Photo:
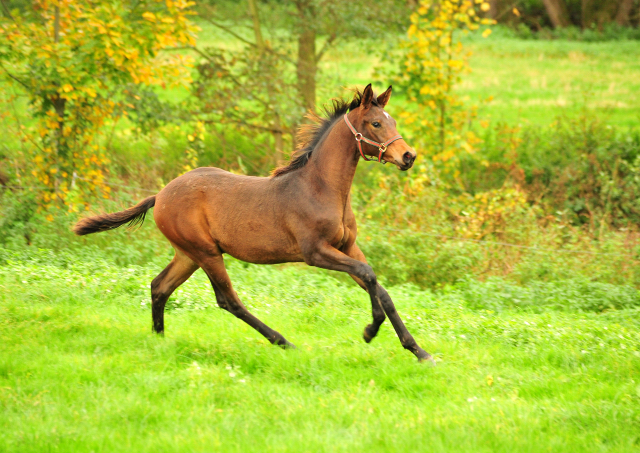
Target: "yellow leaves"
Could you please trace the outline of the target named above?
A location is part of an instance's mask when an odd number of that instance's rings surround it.
[[[483,2],[480,7],[483,12],[488,12],[490,9],[490,4],[485,2]],[[483,0],[480,0],[481,1]]]
[[[105,123],[111,119],[119,105],[117,92],[120,87],[130,83],[160,84],[183,83],[189,80],[193,59],[185,55],[162,53],[163,49],[182,43],[193,43],[197,27],[189,21],[191,2],[187,0],[151,0],[143,3],[159,9],[153,12],[137,8],[131,2],[120,0],[90,2],[71,0],[33,0],[33,17],[26,21],[17,16],[15,22],[3,21],[0,25],[0,36],[12,49],[11,53],[3,56],[3,62],[20,79],[29,81],[26,93],[35,114],[27,125],[20,125],[19,139],[32,154],[30,171],[33,179],[49,188],[47,200],[39,199],[42,207],[54,202],[82,206],[81,198],[68,203],[65,196],[74,181],[73,197],[81,197],[85,194],[108,196],[109,190],[104,184],[102,170],[107,163],[95,138]],[[61,34],[55,45],[52,39],[53,21],[53,6],[60,6]],[[204,131],[198,129],[192,135],[194,140],[204,140]],[[92,182],[83,182],[74,178],[76,174]],[[105,97],[108,92],[116,92],[115,96]],[[32,77],[35,68],[38,77]]]
[[[432,89],[429,85],[425,85],[420,88],[419,93],[422,95],[427,95],[432,94]]]
[[[492,32],[492,30],[488,28],[487,29],[483,31],[482,36],[483,38],[487,38]]]
[[[522,16],[521,15],[519,11],[515,6],[512,11],[514,15],[516,15],[518,17]]]

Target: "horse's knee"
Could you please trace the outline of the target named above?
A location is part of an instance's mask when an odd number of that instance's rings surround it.
[[[365,284],[368,288],[377,287],[377,277],[374,271],[369,265],[363,264],[362,267],[361,275],[360,277]]]
[[[163,283],[162,274],[154,279],[151,283],[151,291],[152,305],[163,304],[170,297],[171,293],[167,285]]]
[[[246,308],[243,305],[233,298],[225,298],[223,303],[226,306],[222,307],[238,318],[242,318],[247,312]],[[221,301],[218,301],[219,306]]]

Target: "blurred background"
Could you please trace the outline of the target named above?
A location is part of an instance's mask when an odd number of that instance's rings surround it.
[[[122,231],[76,239],[68,229],[82,214],[123,209],[156,192],[178,175],[200,166],[214,166],[242,174],[266,176],[296,148],[296,132],[309,110],[319,113],[332,97],[352,97],[352,89],[372,82],[379,93],[393,84],[393,96],[387,110],[398,120],[398,130],[419,153],[415,167],[406,173],[371,163],[361,162],[351,196],[360,226],[359,244],[382,279],[390,283],[410,282],[424,288],[440,288],[473,279],[501,279],[521,285],[543,280],[640,286],[639,248],[640,194],[640,5],[638,0],[421,0],[340,1],[328,0],[268,1],[47,1],[3,0],[0,33],[0,240],[5,261],[41,248],[56,250],[83,250],[122,265],[168,259],[171,250],[150,221],[133,235]]]

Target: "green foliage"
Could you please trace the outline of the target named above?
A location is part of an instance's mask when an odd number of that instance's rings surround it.
[[[613,310],[640,309],[640,290],[628,285],[617,285],[595,282],[585,278],[580,278],[547,282],[534,281],[523,287],[493,276],[485,282],[481,283],[473,279],[465,280],[452,289],[450,294],[459,296],[468,306],[476,310],[491,310],[495,312],[500,312],[506,310],[521,310],[538,313],[550,310],[556,310],[578,312],[594,312],[599,313]]]
[[[40,193],[40,204],[45,207],[63,205],[74,211],[81,209],[85,193],[108,196],[110,188],[104,184],[104,166],[108,161],[95,138],[103,126],[118,119],[119,95],[126,84],[165,84],[184,80],[188,60],[177,54],[158,57],[163,49],[194,42],[194,28],[188,19],[190,3],[185,0],[161,2],[151,1],[134,4],[127,2],[94,3],[85,1],[40,1],[35,2],[31,11],[4,18],[0,23],[0,55],[5,83],[12,83],[29,98],[30,112],[38,121],[31,129],[15,119],[18,125],[16,131],[27,148],[22,159],[30,162],[30,167],[21,166],[15,177],[19,181],[34,181],[50,189]]]
[[[2,216],[0,216],[0,244],[4,247],[10,246],[19,247],[25,243],[31,243],[34,225],[38,223],[42,224],[42,217],[39,223],[35,218],[37,215],[37,198],[35,193],[31,192],[26,192],[5,190],[0,193],[0,212],[2,212]]]
[[[304,114],[304,109],[296,87],[296,81],[285,49],[269,46],[261,50],[257,50],[251,46],[245,46],[242,50],[235,49],[231,51],[217,48],[208,48],[200,53],[206,57],[197,67],[198,77],[192,85],[192,91],[199,120],[211,125],[216,124],[231,128],[243,135],[254,138],[254,146],[260,148],[272,165],[283,158],[283,145],[288,144],[287,148],[291,149],[296,128]],[[274,160],[274,148],[277,155]]]
[[[564,27],[555,29],[551,28],[544,28],[534,31],[525,25],[520,24],[513,28],[505,30],[504,34],[514,36],[521,39],[548,40],[563,40],[589,42],[623,41],[630,40],[640,40],[640,28],[624,27],[614,23],[606,24],[599,28],[593,27],[588,27],[583,29],[575,26]]]
[[[502,186],[506,180],[515,182],[526,192],[529,200],[538,204],[551,216],[558,213],[574,225],[585,225],[594,233],[612,226],[618,228],[632,228],[640,222],[640,141],[640,134],[635,130],[621,130],[605,123],[591,112],[586,111],[577,118],[560,117],[545,128],[527,127],[522,130],[510,128],[503,124],[497,125],[494,130],[485,136],[485,141],[473,159],[465,161],[463,181],[468,189],[481,191]]]
[[[453,87],[460,82],[463,74],[470,72],[468,60],[470,53],[463,47],[462,38],[471,31],[478,30],[481,24],[488,25],[494,21],[478,17],[481,10],[487,11],[490,5],[481,1],[461,0],[436,2],[423,0],[416,12],[411,15],[411,25],[408,31],[408,39],[402,43],[404,53],[394,78],[413,106],[400,114],[406,127],[410,129],[414,145],[425,152],[436,162],[444,162],[446,167],[455,167],[462,153],[472,153],[478,140],[473,131],[467,127],[475,115],[475,108],[468,108]],[[488,36],[492,30],[486,29],[482,36]],[[458,177],[457,168],[454,178]]]

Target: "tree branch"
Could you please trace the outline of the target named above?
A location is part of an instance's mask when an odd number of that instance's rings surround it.
[[[17,82],[25,88],[28,89],[30,88],[29,85],[28,85],[18,78],[10,73],[2,63],[1,59],[0,61],[0,66],[5,72],[8,76]]]
[[[213,25],[228,33],[237,39],[253,47],[257,47],[258,46],[254,43],[246,39],[239,35],[228,27],[225,26],[209,18],[203,17],[203,19],[207,21]]]
[[[319,52],[316,54],[315,58],[315,62],[318,63],[324,55],[329,48],[333,45],[337,38],[337,34],[335,32],[330,35],[330,36],[325,42]]]
[[[256,125],[245,122],[241,120],[234,120],[229,118],[225,118],[225,123],[231,123],[243,126],[250,128],[268,132],[287,134],[291,132],[287,129],[278,128],[266,126]],[[211,120],[202,119],[199,120],[206,124],[224,124],[219,121],[215,120]],[[199,113],[197,112],[191,112],[194,113]]]
[[[7,5],[6,4],[6,0],[0,0],[0,4],[1,3],[5,13],[11,20],[15,22],[15,18],[12,15]]]

